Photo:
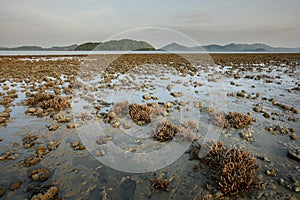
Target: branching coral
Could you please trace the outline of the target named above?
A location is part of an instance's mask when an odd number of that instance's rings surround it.
[[[136,104],[130,104],[129,107],[129,112],[131,119],[135,122],[139,122],[139,121],[143,123],[143,124],[147,124],[151,122],[150,114],[150,110],[151,111],[149,106]]]
[[[224,112],[220,111],[222,112],[214,112],[210,114],[211,116],[211,120],[213,124],[221,127],[226,129],[232,127],[237,129],[241,129],[249,125],[252,121],[252,117],[249,115],[244,115],[241,113],[229,112],[228,114]]]
[[[193,145],[191,146],[190,157],[192,159],[199,159],[218,172],[217,181],[218,187],[224,195],[236,195],[245,192],[254,187],[259,187],[262,185],[256,176],[259,167],[256,163],[255,159],[250,153],[240,149],[235,148],[231,148],[225,147],[223,143],[219,142],[220,143],[208,143],[205,144],[211,147],[206,157],[202,158],[198,157],[200,146],[199,144]]]
[[[162,112],[162,108],[156,103],[150,103],[146,105],[140,105],[135,103],[129,105],[129,114],[132,120],[138,124],[139,125],[144,125],[149,124],[154,117],[158,115]]]
[[[154,178],[150,180],[150,184],[153,188],[152,192],[153,191],[158,190],[166,191],[167,193],[169,186],[169,180],[165,180],[160,177],[161,178],[154,177],[156,178]]]
[[[163,122],[162,126],[160,126],[156,129],[152,135],[152,137],[160,142],[164,142],[170,140],[172,140],[179,131],[179,127],[176,126],[167,121],[166,121],[164,122]]]
[[[37,105],[42,108],[45,109],[52,108],[55,110],[62,110],[70,106],[69,98],[61,96],[49,93],[37,93],[30,96],[25,102],[26,105]]]

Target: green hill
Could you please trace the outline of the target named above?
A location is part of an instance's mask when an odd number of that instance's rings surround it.
[[[93,51],[91,50],[98,51],[140,51],[155,50],[155,48],[153,46],[146,42],[142,41],[138,41],[127,39],[123,39],[121,40],[113,40],[101,43],[93,43],[91,42],[82,44],[78,46],[75,50],[76,51],[83,51],[81,50],[88,51]]]
[[[76,48],[75,47],[75,51],[90,51],[97,47],[97,46],[101,44],[100,42],[87,42],[89,43],[85,43],[80,45]]]

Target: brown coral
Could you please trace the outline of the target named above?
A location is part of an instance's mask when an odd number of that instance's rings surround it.
[[[152,137],[160,142],[164,142],[170,140],[172,140],[179,131],[179,127],[176,126],[167,121],[166,121],[164,122],[163,123],[161,128],[161,126],[157,128],[152,135]]]
[[[226,129],[232,127],[237,129],[241,129],[249,125],[252,121],[252,117],[249,115],[244,115],[241,113],[229,112],[228,114],[222,111],[220,112],[214,112],[210,114],[211,116],[211,120],[213,124],[221,127]]]
[[[142,122],[143,125],[148,124],[151,122],[150,113],[150,107],[146,106],[147,105],[132,104],[130,105],[129,106],[129,112],[131,119],[135,122]]]
[[[37,185],[39,186],[29,186],[27,189],[27,191],[31,193],[31,200],[56,200],[60,199],[59,194],[59,188],[53,185],[47,185],[41,186]]]
[[[167,193],[169,186],[169,180],[165,180],[160,177],[161,178],[154,177],[156,178],[151,179],[150,182],[151,187],[153,187],[153,190],[151,191],[159,190],[166,191]]]
[[[135,103],[129,105],[129,114],[132,120],[138,124],[139,125],[145,125],[149,124],[154,117],[158,115],[162,112],[162,108],[156,103],[149,103],[146,105],[140,105]]]
[[[212,168],[217,170],[217,182],[219,190],[225,195],[236,195],[245,192],[254,187],[259,187],[262,185],[256,176],[259,167],[256,163],[255,159],[250,153],[240,149],[234,148],[229,148],[224,146],[223,142],[215,143],[210,142],[210,143],[205,144],[211,147],[209,152],[206,157],[200,158],[197,156],[199,152],[200,146],[199,144],[192,146],[190,153],[191,158],[198,159],[202,161]]]
[[[70,106],[70,103],[67,97],[64,97],[62,96],[49,93],[36,93],[38,94],[33,94],[26,100],[25,104],[28,105],[37,105],[42,108],[45,109],[52,108],[55,110],[62,110]]]

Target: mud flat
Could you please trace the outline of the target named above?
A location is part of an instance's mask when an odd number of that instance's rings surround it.
[[[170,54],[127,54],[121,55],[33,56],[0,56],[0,199],[161,199],[300,199],[300,123],[299,118],[300,100],[300,54],[186,54],[182,55]],[[173,163],[154,172],[142,173],[128,173],[119,171],[107,166],[98,160],[112,154],[108,144],[113,143],[124,149],[124,152],[145,153],[160,149],[174,140],[181,142],[190,141],[191,146]],[[80,132],[82,126],[88,130],[90,121],[96,121],[105,134],[95,135],[91,143],[86,143]],[[222,142],[208,147],[202,142],[212,138]],[[206,157],[198,158],[201,147],[209,149]],[[159,158],[153,158],[153,162],[164,162]],[[209,136],[218,133],[217,137]]]

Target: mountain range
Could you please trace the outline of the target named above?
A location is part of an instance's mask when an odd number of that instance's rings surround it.
[[[208,52],[300,52],[300,47],[296,48],[275,47],[260,43],[250,44],[237,44],[233,43],[222,46],[223,45],[211,44],[212,45],[199,46],[189,47],[175,43],[171,43],[159,49],[161,50],[168,51],[204,51],[204,50]]]
[[[76,44],[68,46],[56,46],[49,48],[45,48],[38,46],[24,46],[16,47],[12,48],[0,47],[0,51],[62,51],[117,51],[170,51],[181,52],[179,51],[196,52],[202,51],[213,52],[295,52],[300,53],[300,47],[296,48],[274,47],[264,44],[260,43],[250,44],[239,44],[233,43],[225,45],[220,45],[214,44],[202,46],[196,46],[190,47],[186,46],[176,43],[172,43],[158,49],[156,49],[150,44],[144,41],[139,41],[127,39],[123,39],[121,40],[114,40],[103,42],[89,42],[78,45]]]

